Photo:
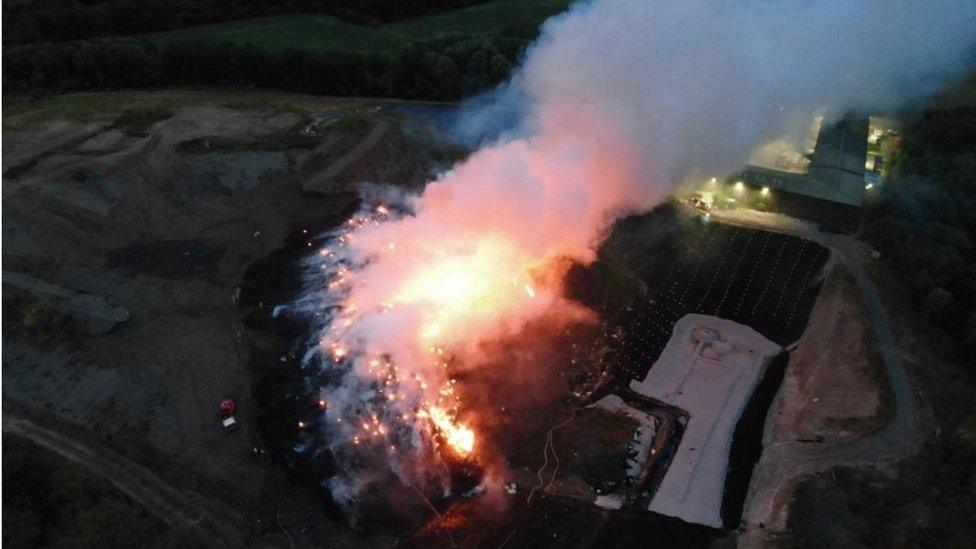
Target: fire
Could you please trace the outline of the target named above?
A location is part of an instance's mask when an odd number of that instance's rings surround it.
[[[418,414],[421,417],[428,417],[440,433],[448,446],[461,457],[466,457],[472,453],[474,449],[475,439],[475,434],[473,430],[466,426],[457,422],[444,410],[435,406],[429,408],[427,413],[422,412]]]
[[[356,506],[388,469],[406,482],[443,475],[444,467],[429,450],[431,434],[463,456],[475,451],[475,432],[458,418],[488,422],[490,401],[462,401],[469,387],[448,391],[451,379],[470,379],[473,393],[483,369],[507,362],[486,344],[515,334],[534,321],[565,322],[585,314],[561,293],[565,261],[588,263],[597,259],[596,249],[617,217],[646,210],[665,199],[671,187],[695,168],[709,174],[741,165],[758,130],[770,124],[751,124],[761,112],[763,122],[773,122],[763,105],[771,98],[800,112],[809,106],[811,85],[839,74],[805,71],[806,78],[779,79],[764,97],[760,89],[729,102],[729,92],[748,86],[797,52],[788,41],[777,44],[786,55],[769,63],[767,48],[754,48],[748,33],[735,32],[746,23],[762,30],[781,28],[790,10],[743,9],[735,3],[720,9],[707,2],[687,3],[691,8],[670,9],[671,2],[651,10],[642,2],[596,1],[562,15],[542,27],[542,39],[526,53],[516,76],[476,118],[497,118],[495,108],[517,102],[522,124],[485,145],[427,183],[420,194],[405,196],[406,185],[385,189],[363,184],[363,209],[331,234],[327,247],[309,257],[301,298],[291,305],[312,319],[316,346],[303,357],[303,370],[329,404],[313,424],[324,432],[317,442],[333,452],[339,473],[328,481],[334,498],[342,505]],[[823,28],[852,28],[849,10],[807,10]],[[704,15],[719,26],[698,26],[694,33],[674,33],[673,28]],[[881,84],[873,88],[841,89],[830,95],[833,102],[886,88]],[[478,453],[491,451],[487,428],[478,439]],[[869,77],[866,82],[884,81],[887,70],[883,65]],[[717,52],[709,36],[719,36],[731,49]],[[688,50],[708,64],[686,63]],[[848,67],[828,56],[822,67]],[[750,70],[727,71],[730,59]],[[504,380],[506,372],[491,372],[493,378]],[[377,204],[380,197],[396,204]],[[961,36],[962,25],[951,26]]]
[[[437,224],[413,225],[418,219],[381,205],[353,216],[330,236],[329,244],[311,256],[315,285],[320,288],[315,313],[321,321],[318,343],[320,368],[342,382],[322,385],[317,396],[325,438],[340,453],[353,447],[363,454],[395,459],[413,451],[403,464],[422,463],[429,473],[445,470],[437,461],[454,456],[466,460],[491,444],[476,445],[478,437],[471,423],[459,419],[476,417],[480,411],[467,406],[456,373],[476,369],[483,358],[480,343],[488,338],[517,332],[527,322],[561,301],[559,284],[550,255],[534,248],[526,235],[499,228],[442,232]],[[396,473],[406,476],[418,473],[407,468]]]
[[[508,282],[513,278],[527,280],[535,262],[512,241],[496,235],[488,235],[461,249],[433,251],[435,259],[428,263],[417,265],[412,273],[408,274],[389,302],[419,309],[424,317],[420,330],[420,338],[426,342],[435,338],[444,343],[449,343],[467,335],[465,328],[495,318],[503,311],[516,309],[527,295],[533,298],[537,295],[528,283],[524,283],[524,294]]]
[[[561,295],[568,260],[592,261],[594,238],[611,214],[644,194],[627,184],[627,142],[613,140],[593,149],[570,132],[554,132],[551,141],[515,140],[481,150],[427,186],[421,196],[390,206],[364,208],[333,233],[321,252],[311,255],[308,265],[310,294],[298,302],[315,314],[318,346],[305,360],[319,367],[315,379],[325,380],[318,392],[329,401],[324,413],[322,444],[327,444],[349,472],[331,481],[337,500],[354,506],[360,485],[355,476],[359,468],[390,469],[400,478],[421,481],[443,475],[447,452],[464,459],[491,451],[491,439],[478,437],[469,418],[490,418],[484,401],[467,400],[469,388],[453,380],[479,379],[480,369],[497,362],[484,343],[518,334],[529,323],[548,315],[557,323],[587,318],[588,313]],[[480,462],[494,462],[490,455],[478,455]]]
[[[424,433],[438,447],[464,459],[474,455],[477,437],[474,428],[458,420],[461,413],[469,414],[455,385],[454,368],[468,360],[481,335],[518,328],[517,315],[531,316],[549,305],[558,293],[535,278],[543,270],[538,254],[526,248],[516,235],[498,231],[430,235],[401,229],[411,218],[397,218],[390,209],[382,205],[350,218],[332,238],[331,244],[315,255],[324,293],[331,308],[319,343],[329,367],[345,372],[363,386],[362,396],[349,400],[344,392],[323,387],[317,403],[329,421],[322,422],[353,446],[401,453],[406,446],[422,452],[426,445],[418,445],[403,433]],[[358,250],[379,251],[379,255],[356,256]]]

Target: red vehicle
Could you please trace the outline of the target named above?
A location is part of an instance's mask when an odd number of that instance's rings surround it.
[[[237,422],[233,415],[236,408],[236,402],[230,398],[224,398],[219,403],[218,408],[221,420],[221,424],[225,431],[234,431],[238,426]]]
[[[235,410],[236,404],[234,400],[230,398],[223,398],[219,404],[219,410],[221,418],[226,418],[232,416]]]

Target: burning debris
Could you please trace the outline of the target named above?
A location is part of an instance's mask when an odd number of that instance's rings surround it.
[[[560,298],[559,278],[550,275],[550,269],[503,234],[487,234],[476,240],[447,239],[447,245],[410,229],[420,217],[406,206],[383,203],[368,207],[352,217],[339,229],[307,241],[317,250],[305,260],[306,288],[300,300],[278,308],[277,313],[297,313],[313,320],[315,339],[303,361],[313,388],[319,416],[311,433],[304,421],[305,436],[317,440],[301,448],[328,447],[341,472],[329,481],[336,500],[350,509],[358,503],[360,491],[381,480],[383,470],[389,470],[404,484],[424,492],[445,495],[473,491],[482,476],[478,457],[484,450],[477,434],[478,411],[466,407],[457,382],[476,371],[484,354],[477,344],[487,338],[519,331],[524,320],[557,308],[563,318],[585,318],[585,312]]]

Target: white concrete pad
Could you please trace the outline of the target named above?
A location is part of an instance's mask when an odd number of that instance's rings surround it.
[[[734,431],[748,400],[772,359],[782,351],[780,347],[747,326],[712,316],[690,314],[679,320],[662,354],[643,381],[631,382],[631,389],[640,394],[680,408],[689,414],[689,420],[676,453],[649,507],[650,511],[717,528],[722,527],[721,508],[726,474]]]

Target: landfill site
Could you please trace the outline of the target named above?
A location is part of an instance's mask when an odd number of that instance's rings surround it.
[[[875,434],[891,414],[891,389],[871,336],[867,305],[859,296],[857,268],[871,256],[846,237],[779,213],[703,210],[678,195],[652,211],[619,220],[600,248],[600,265],[613,265],[625,274],[605,278],[596,267],[576,266],[567,275],[567,293],[597,314],[551,327],[542,320],[491,344],[506,349],[490,360],[544,365],[534,370],[499,368],[485,378],[456,374],[465,402],[481,411],[477,446],[443,459],[452,475],[442,497],[404,491],[400,514],[363,504],[358,524],[350,525],[336,496],[323,488],[342,469],[319,428],[334,404],[317,387],[331,382],[327,370],[312,375],[307,368],[308,316],[281,314],[301,295],[308,257],[317,256],[363,208],[357,182],[394,183],[413,192],[428,178],[467,153],[426,120],[379,103],[302,99],[301,109],[233,106],[204,92],[142,92],[137,113],[105,110],[70,120],[42,108],[5,121],[4,190],[4,439],[20,437],[89,473],[141,509],[162,528],[178,528],[194,540],[210,543],[388,545],[399,540],[418,545],[539,546],[570,535],[582,544],[635,543],[651,534],[664,545],[709,545],[786,531],[795,460],[814,470],[837,462],[823,447]],[[542,291],[525,284],[520,300]]]

